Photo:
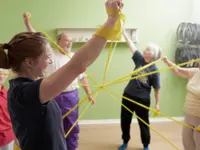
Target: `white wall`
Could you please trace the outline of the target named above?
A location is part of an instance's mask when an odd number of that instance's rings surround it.
[[[192,22],[196,23],[200,23],[200,0],[193,0],[192,11]]]

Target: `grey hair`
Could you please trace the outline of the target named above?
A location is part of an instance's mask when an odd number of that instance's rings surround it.
[[[57,37],[56,39],[58,43],[59,42],[62,36],[63,35],[68,33],[66,32],[61,32]]]
[[[156,60],[160,58],[161,56],[161,50],[159,46],[154,43],[149,43],[147,44],[145,49],[148,49],[152,52],[153,56],[153,60]]]

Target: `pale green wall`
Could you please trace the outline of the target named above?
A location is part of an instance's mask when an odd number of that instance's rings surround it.
[[[83,28],[96,27],[102,24],[106,18],[103,1],[99,0],[31,0],[20,0],[16,1],[10,0],[0,0],[0,41],[6,41],[11,38],[14,34],[25,30],[22,18],[22,12],[29,11],[32,15],[32,22],[34,26],[38,24],[51,34],[50,35],[55,36],[56,32],[55,28],[68,27],[79,27]],[[125,0],[125,6],[124,11],[127,17],[126,27],[130,28],[135,27],[139,28],[139,38],[140,42],[137,46],[142,50],[146,43],[151,41],[157,43],[162,47],[164,55],[166,55],[173,61],[175,51],[174,42],[176,29],[179,23],[183,21],[188,21],[190,17],[191,0],[146,0]],[[182,116],[183,112],[182,110],[184,101],[186,81],[175,77],[169,72],[161,73],[162,86],[160,100],[161,98],[161,111],[166,114],[172,116]],[[119,118],[120,110],[120,106],[116,103],[105,93],[101,93],[98,97],[95,105],[90,108],[83,118],[84,119],[114,119]],[[131,60],[131,54],[125,44],[119,44],[113,56],[110,68],[107,77],[107,81],[110,81],[127,73],[131,72],[134,66]],[[107,57],[108,48],[105,50],[95,63],[87,71],[100,82],[101,82]],[[126,84],[126,83],[113,86],[111,89],[121,95]],[[85,95],[81,89],[80,98],[83,98]],[[158,64],[159,68],[164,67],[162,63]],[[76,50],[80,45],[75,45],[74,50]]]

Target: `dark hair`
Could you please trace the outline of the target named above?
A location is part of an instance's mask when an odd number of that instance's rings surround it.
[[[19,73],[20,71],[21,65],[23,61],[27,58],[37,59],[44,51],[45,47],[48,42],[47,38],[41,33],[39,32],[22,32],[24,33],[20,33],[14,36],[11,41],[7,44],[0,44],[0,68],[9,69],[11,68],[14,72]],[[7,49],[7,53],[6,51]]]

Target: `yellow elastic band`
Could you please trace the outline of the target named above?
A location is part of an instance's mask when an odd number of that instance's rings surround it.
[[[105,86],[108,86],[119,82],[125,78],[129,77],[147,68],[151,66],[157,62],[161,60],[159,59],[146,65],[133,71],[132,72],[125,75],[117,79],[106,84]]]
[[[93,91],[94,92],[88,93],[90,94],[86,96],[86,97],[79,101],[79,103],[77,104],[67,112],[62,116],[62,119],[66,118],[70,113],[78,107],[89,98],[89,96],[93,95],[95,93],[100,90],[102,89],[98,88]]]
[[[139,120],[151,129],[160,136],[166,141],[170,144],[176,149],[179,150],[172,142],[160,133],[153,128],[146,122],[134,113],[127,107],[121,102],[117,101],[117,99],[106,89],[102,89],[109,95],[113,98],[113,101],[114,99],[117,103],[122,104],[120,105],[132,114]]]
[[[181,64],[179,64],[175,66],[163,68],[155,71],[143,74],[139,75],[135,77],[133,77],[129,79],[122,80],[116,83],[118,83],[128,81],[136,79],[147,76],[158,73],[164,72],[165,71],[174,69],[178,67],[184,66],[184,65],[196,62],[200,61],[200,58],[197,58],[199,59],[189,61]]]
[[[171,141],[161,134],[156,130],[153,128],[151,127],[153,126],[151,126],[141,118],[134,113],[134,116],[144,124],[147,126],[157,134],[160,136],[167,142],[177,150],[180,150],[176,145],[171,142]]]
[[[199,128],[195,128],[195,130],[200,132],[200,128],[198,127]]]
[[[107,88],[107,92],[108,91],[113,95],[117,96],[126,100],[133,103],[146,109],[150,111],[155,112],[159,114],[158,115],[162,116],[175,122],[181,125],[194,130],[200,131],[200,128],[196,127],[198,128],[195,128],[192,126],[183,122],[173,119],[173,118],[162,113],[157,111],[157,112],[155,111],[157,110],[150,108],[152,107],[148,107],[144,105],[129,98],[124,96],[122,96],[114,92],[109,89],[109,91]]]
[[[20,150],[20,149],[15,143],[14,146],[14,150]]]
[[[159,112],[157,111],[155,111],[153,115],[153,117],[158,117],[159,116]]]
[[[107,40],[116,41],[117,41],[121,40],[123,29],[123,28],[125,21],[125,15],[121,12],[120,11],[118,12],[119,14],[118,18],[115,24],[111,29],[111,27],[103,26],[99,29],[98,29],[94,35],[97,36],[99,36]]]
[[[65,138],[67,138],[67,137],[73,129],[78,122],[85,113],[89,108],[91,105],[90,101],[88,104],[81,113],[77,119],[68,131],[65,135]],[[95,100],[96,98],[100,91],[96,91]]]
[[[114,9],[107,8],[106,11],[109,16],[118,16],[120,12],[119,10],[112,10]]]
[[[108,59],[107,57],[106,65],[103,78],[102,85],[104,85],[106,77],[106,75],[108,70],[110,59],[110,57],[113,51],[113,41],[110,45],[110,46],[108,54]]]

